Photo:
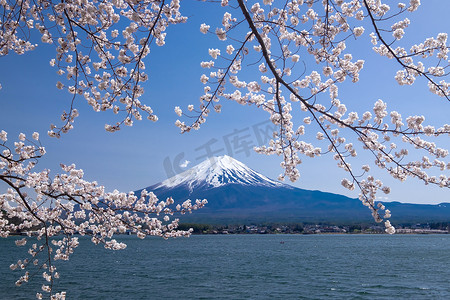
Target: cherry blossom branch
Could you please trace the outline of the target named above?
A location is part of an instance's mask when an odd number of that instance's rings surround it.
[[[53,297],[62,297],[63,292],[54,293],[54,280],[60,277],[54,264],[55,260],[68,260],[70,255],[78,245],[78,238],[73,234],[89,235],[94,244],[103,244],[106,249],[119,250],[125,248],[125,244],[114,240],[114,235],[130,232],[135,234],[140,238],[144,238],[148,235],[167,238],[191,235],[192,230],[178,230],[179,219],[173,216],[192,212],[203,207],[208,201],[198,199],[193,203],[189,200],[176,204],[172,198],[161,201],[151,192],[143,191],[139,194],[114,192],[106,193],[103,186],[99,186],[96,181],[90,182],[83,179],[84,173],[73,165],[61,165],[63,173],[50,178],[50,170],[33,171],[37,161],[45,154],[37,133],[32,134],[35,141],[28,141],[23,133],[19,135],[19,142],[15,142],[14,153],[7,146],[7,134],[3,129],[0,133],[0,148],[4,148],[0,155],[0,182],[4,182],[9,187],[5,193],[0,193],[0,207],[2,214],[0,221],[0,236],[5,237],[15,233],[24,232],[31,236],[34,232],[38,242],[31,245],[28,252],[31,257],[11,265],[11,269],[27,270],[15,284],[19,286],[29,281],[34,276],[27,269],[36,268],[41,271],[45,282],[41,289]],[[26,246],[27,237],[16,241],[17,246]],[[47,257],[42,261],[37,256],[45,252]],[[9,222],[14,219],[20,222]]]
[[[363,0],[365,6],[369,17],[371,21],[374,30],[375,30],[377,38],[380,40],[387,50],[392,56],[404,69],[414,71],[412,72],[423,76],[427,79],[429,83],[433,85],[440,93],[436,93],[439,95],[446,98],[450,102],[450,92],[448,88],[444,88],[442,84],[437,83],[425,72],[417,67],[410,65],[405,64],[402,60],[403,59],[420,54],[426,51],[434,50],[440,48],[433,48],[425,50],[419,51],[413,55],[406,55],[400,56],[395,53],[391,46],[392,45],[387,44],[382,35],[376,23],[377,21],[374,17],[372,13],[371,9],[367,2],[367,0]],[[401,35],[395,38],[399,40],[402,36]],[[445,47],[448,51],[449,47]]]

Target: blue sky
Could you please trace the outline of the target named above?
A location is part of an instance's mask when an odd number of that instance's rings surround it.
[[[9,132],[10,139],[22,132],[31,135],[34,130],[40,132],[42,143],[46,146],[47,154],[37,167],[51,169],[54,174],[59,171],[59,163],[74,163],[85,171],[86,178],[97,181],[111,190],[130,191],[154,184],[183,169],[175,161],[190,160],[188,168],[202,161],[207,144],[218,155],[228,154],[269,177],[276,178],[283,171],[279,166],[281,159],[275,156],[263,156],[233,147],[233,137],[244,137],[251,147],[264,139],[261,132],[270,128],[266,113],[255,108],[222,101],[223,108],[221,114],[212,113],[207,121],[199,131],[183,134],[173,125],[177,117],[174,112],[175,105],[184,108],[189,104],[197,104],[204,88],[199,79],[201,74],[200,61],[210,59],[207,48],[224,47],[214,36],[200,34],[200,23],[217,24],[225,10],[216,3],[182,2],[182,12],[189,17],[188,23],[169,27],[165,47],[154,47],[146,62],[150,78],[142,101],[151,106],[160,119],[155,123],[148,121],[135,122],[133,127],[124,127],[121,131],[111,134],[104,130],[105,123],[114,123],[116,119],[112,112],[96,113],[80,97],[76,104],[81,114],[75,123],[75,129],[58,140],[45,136],[50,124],[58,122],[61,112],[69,107],[70,94],[56,89],[55,84],[60,79],[48,62],[55,55],[52,46],[41,45],[35,50],[20,56],[13,54],[0,58],[0,82],[3,87],[0,91],[0,128]],[[340,97],[350,110],[361,112],[370,110],[377,98],[388,102],[388,110],[397,110],[403,114],[423,114],[431,125],[448,124],[448,102],[428,92],[425,81],[420,80],[412,87],[399,87],[393,78],[398,67],[391,61],[372,52],[368,30],[358,42],[347,46],[354,57],[366,60],[359,84],[345,84],[340,87]],[[339,184],[345,173],[337,167],[331,156],[315,159],[304,158],[300,166],[301,178],[292,185],[303,188],[321,190],[357,197],[357,191],[349,192]],[[426,0],[416,13],[408,14],[412,24],[406,31],[405,43],[416,42],[449,30],[448,12],[450,8],[450,2],[442,0]],[[375,174],[391,187],[392,192],[386,200],[417,203],[431,203],[450,202],[449,191],[425,185],[416,180],[409,179],[404,183],[397,182],[375,169]],[[439,140],[444,148],[450,148],[450,144],[447,137]],[[360,160],[368,158],[362,154]]]

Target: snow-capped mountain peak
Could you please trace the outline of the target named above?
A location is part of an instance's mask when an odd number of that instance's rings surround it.
[[[285,186],[281,183],[274,181],[259,173],[251,169],[244,164],[225,154],[224,156],[214,157],[207,159],[201,163],[186,171],[176,175],[162,182],[153,188],[172,188],[176,186],[183,185],[188,186],[191,191],[195,188],[200,186],[204,186],[212,188],[222,186],[228,184],[236,184],[258,186],[278,187]]]

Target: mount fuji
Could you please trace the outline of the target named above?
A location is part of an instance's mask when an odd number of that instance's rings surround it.
[[[245,165],[229,156],[226,155],[218,157],[213,157],[208,159],[188,170],[170,178],[152,187],[154,189],[166,188],[167,189],[176,188],[182,186],[187,187],[192,194],[194,189],[201,188],[210,189],[225,186],[231,184],[238,184],[244,186],[262,186],[271,188],[287,186],[270,179],[263,175],[256,172]]]
[[[371,213],[359,200],[336,194],[300,189],[271,179],[253,170],[228,155],[208,159],[190,169],[154,185],[144,188],[148,191],[153,191],[161,200],[171,196],[176,202],[206,198],[209,202],[205,207],[193,213],[182,217],[182,222],[213,223],[284,222],[372,222]],[[437,205],[406,204],[397,202],[391,202],[385,204],[392,212],[394,221],[409,221],[413,222],[434,221],[450,221],[450,203],[444,203]],[[139,189],[135,194],[141,194]]]

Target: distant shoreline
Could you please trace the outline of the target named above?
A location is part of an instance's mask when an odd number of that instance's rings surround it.
[[[202,236],[225,235],[270,235],[281,235],[279,236],[288,235],[299,235],[297,236],[304,235],[390,235],[385,232],[349,232],[345,233],[341,232],[330,232],[308,233],[222,233],[216,232],[218,233],[192,233],[193,236]],[[435,232],[437,231],[411,232],[398,231],[393,235],[443,235],[450,234],[450,232],[446,231],[441,231]],[[23,233],[13,233],[8,236],[10,237],[27,236]],[[117,233],[116,236],[131,236],[135,234]],[[89,235],[85,235],[75,234],[72,236],[77,236],[92,237]],[[33,237],[34,235],[30,236]]]
[[[380,224],[364,224],[342,225],[318,224],[307,224],[295,223],[291,224],[285,223],[279,224],[239,225],[220,225],[189,223],[180,223],[178,229],[186,230],[193,229],[193,234],[301,234],[305,235],[310,234],[386,234],[384,226]],[[430,223],[409,225],[403,224],[396,224],[396,233],[401,234],[446,234],[450,233],[450,223]]]
[[[226,225],[210,224],[188,223],[180,223],[178,229],[181,230],[192,230],[192,235],[227,235],[240,234],[244,235],[265,234],[296,234],[300,235],[319,234],[387,234],[384,227],[380,224],[362,224],[342,225],[320,224],[284,223],[273,223],[245,225]],[[450,222],[443,222],[441,223],[426,223],[422,224],[418,223],[413,225],[409,224],[395,224],[396,234],[416,234],[450,234]],[[15,236],[24,236],[28,235],[35,236],[35,232],[28,233],[26,232],[11,232],[10,235]],[[115,233],[115,235],[131,235],[130,230],[123,234]],[[93,232],[88,232],[84,235],[90,236]],[[73,235],[80,235],[76,231]]]
[[[378,235],[389,234],[385,232],[345,232],[347,233],[341,232],[330,232],[308,233],[221,233],[192,233],[192,235]],[[436,231],[410,232],[406,232],[397,230],[395,234],[402,235],[429,235],[433,234],[438,235],[443,235],[450,233],[447,231]]]

